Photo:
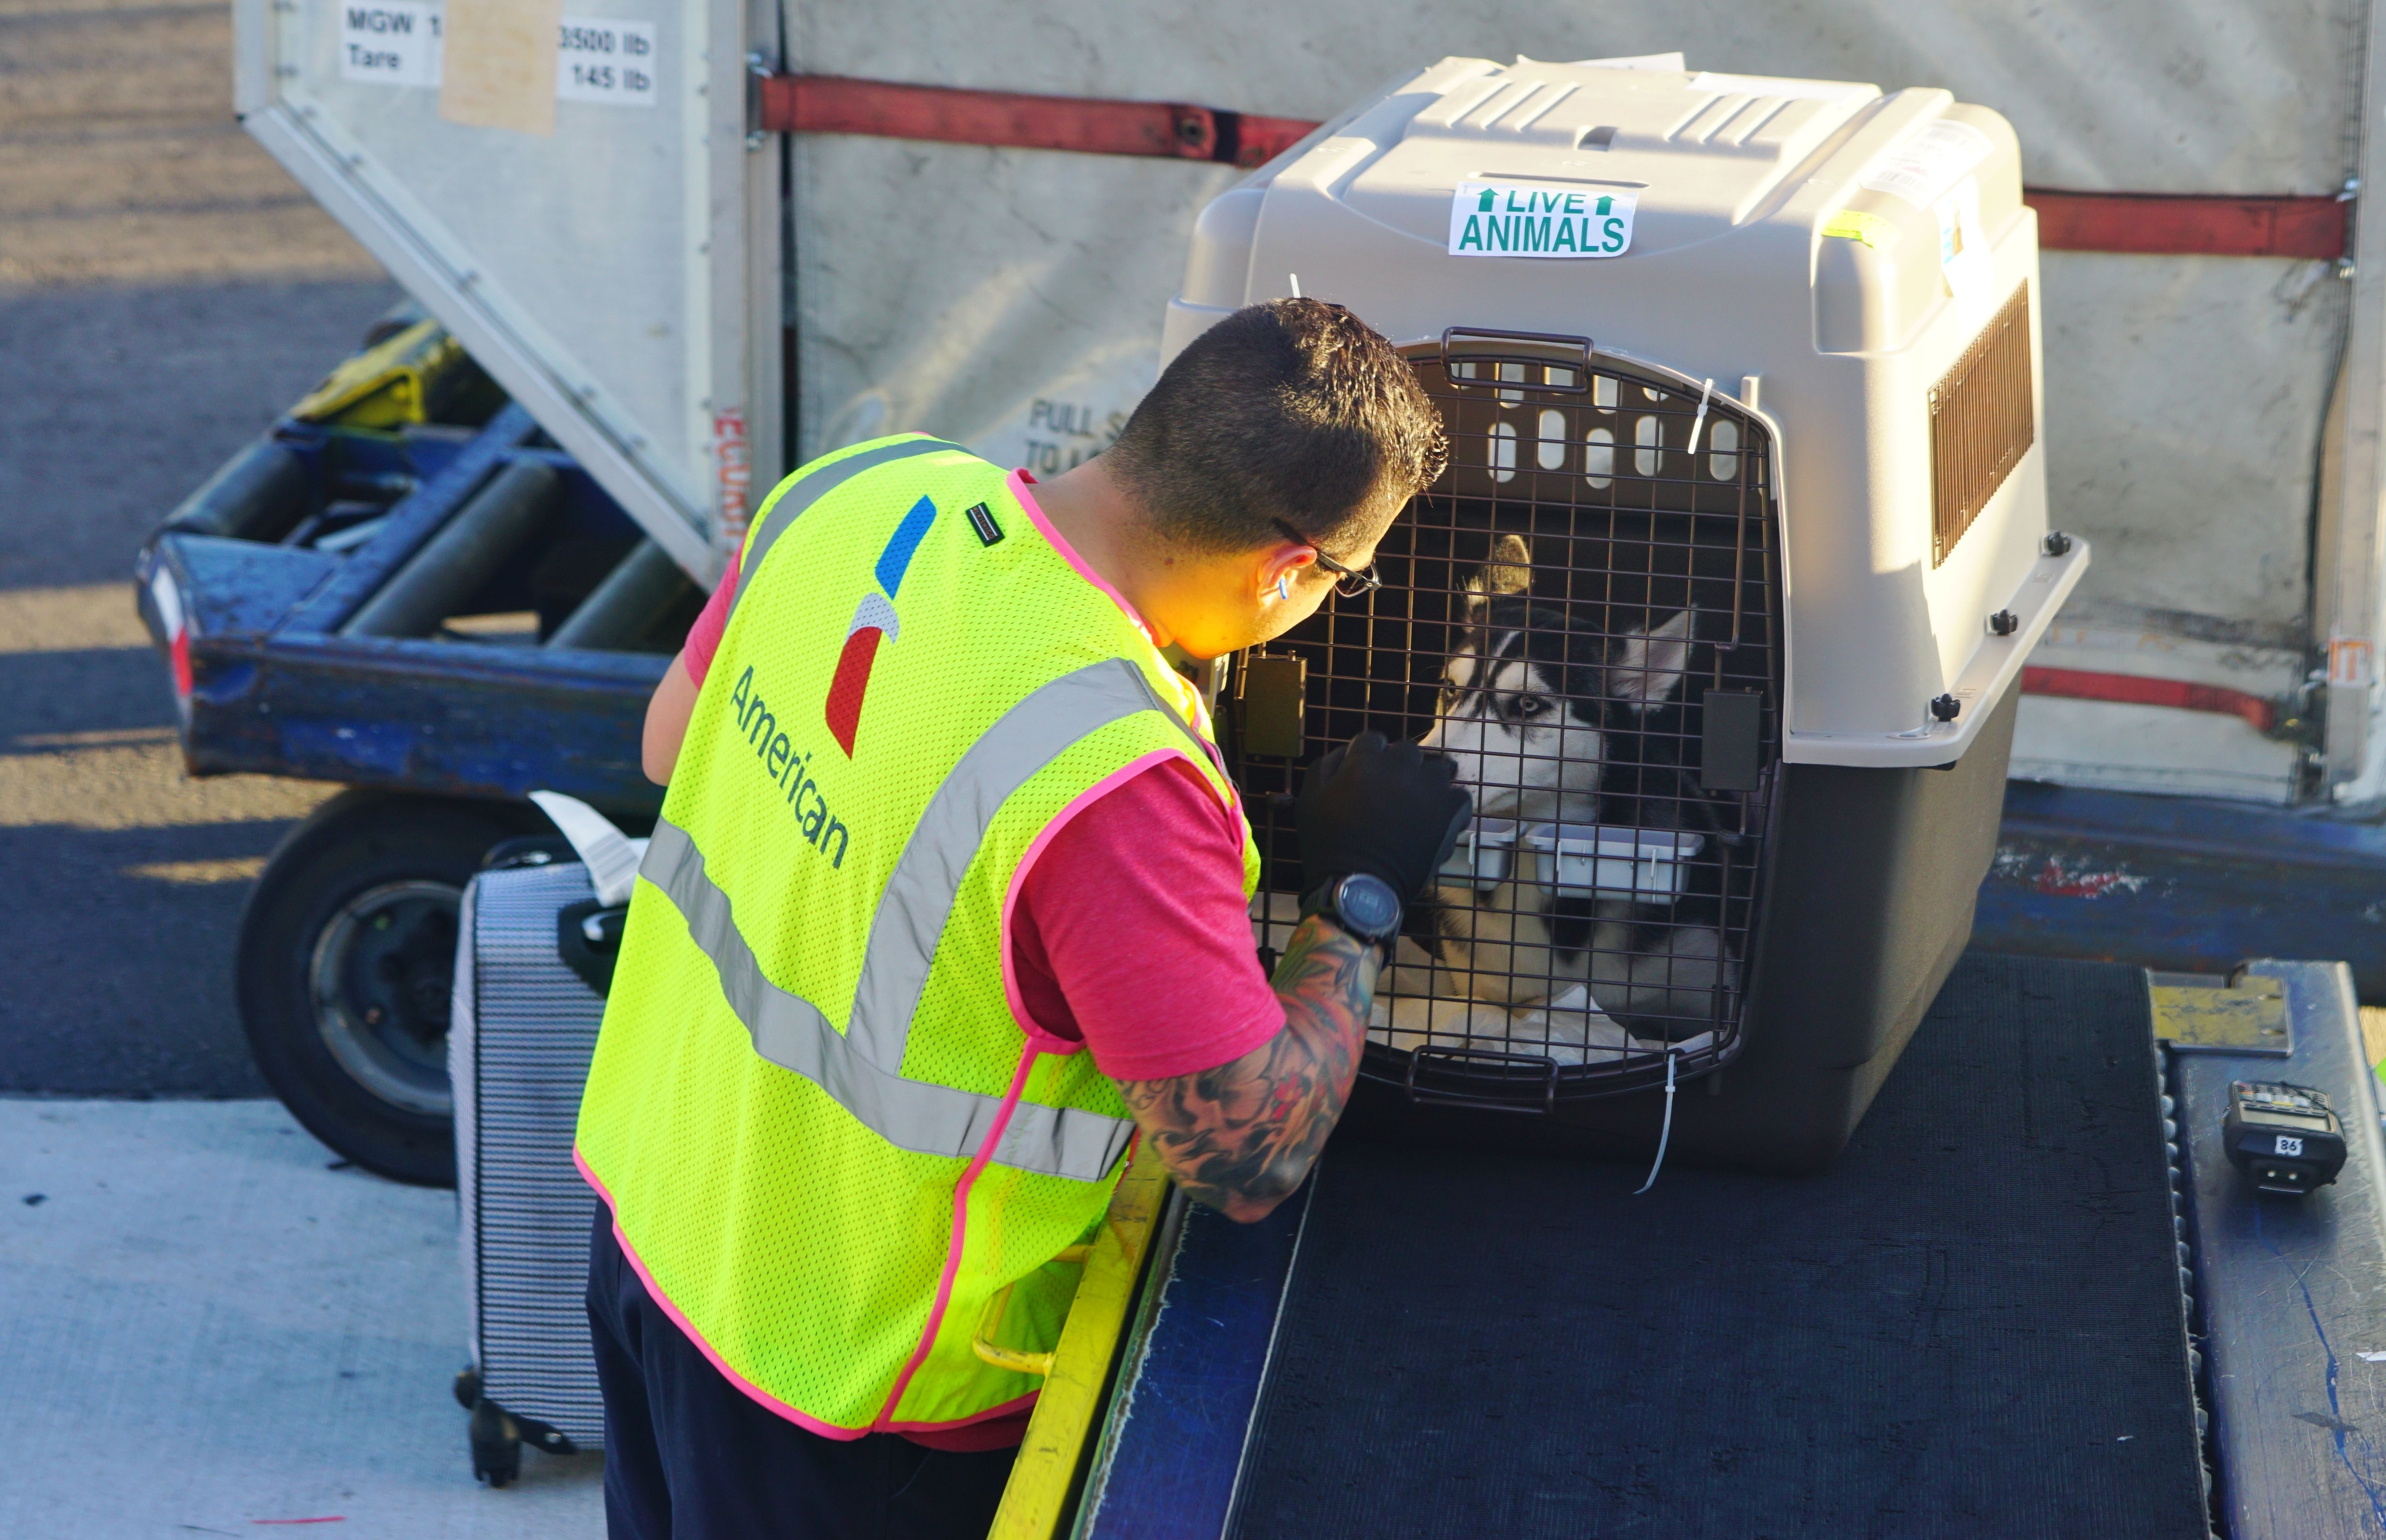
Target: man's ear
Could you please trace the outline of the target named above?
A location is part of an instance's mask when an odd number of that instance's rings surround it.
[[[1500,535],[1486,564],[1465,581],[1465,620],[1474,623],[1490,597],[1524,594],[1529,590],[1531,557],[1529,545],[1523,537],[1512,532]]]
[[[1315,553],[1312,546],[1289,541],[1281,541],[1261,551],[1255,574],[1260,596],[1263,602],[1275,597],[1279,577],[1287,577],[1295,583],[1299,582],[1304,570],[1314,563]]]
[[[1632,704],[1637,710],[1649,711],[1676,693],[1683,683],[1690,646],[1691,611],[1683,610],[1652,630],[1631,632],[1623,638],[1607,673],[1608,695]]]

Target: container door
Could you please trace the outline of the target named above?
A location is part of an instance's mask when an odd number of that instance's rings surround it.
[[[693,576],[709,581],[742,532],[749,497],[778,471],[778,144],[747,132],[747,7],[733,0],[236,0],[237,101],[245,126]],[[748,327],[754,294],[767,295],[767,326]]]

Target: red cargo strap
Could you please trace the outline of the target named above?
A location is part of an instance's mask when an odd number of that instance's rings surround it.
[[[2107,672],[2026,665],[2021,684],[2025,694],[2117,703],[2144,705],[2238,716],[2260,732],[2268,732],[2275,726],[2277,708],[2272,700],[2235,689],[2180,681]]]
[[[1254,167],[1262,164],[1316,127],[1316,123],[1174,103],[1126,102],[909,84],[826,76],[776,75],[760,81],[761,128],[774,131],[857,134],[971,144],[1187,159]]]
[[[771,131],[855,134],[981,145],[1187,159],[1256,168],[1319,126],[1314,122],[1174,103],[1134,102],[963,89],[827,76],[781,74],[760,80],[760,127]],[[2041,249],[2145,254],[2334,258],[2344,254],[2350,202],[2329,196],[2261,196],[2076,192],[2026,187],[2025,200],[2039,211]]]
[[[2040,214],[2040,243],[2043,249],[2179,255],[2335,258],[2346,252],[2350,201],[2329,196],[2244,196],[2120,193],[2092,194],[2028,187],[2024,197]]]

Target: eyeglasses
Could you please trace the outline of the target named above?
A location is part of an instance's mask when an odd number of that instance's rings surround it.
[[[1340,596],[1356,598],[1380,588],[1383,581],[1374,572],[1372,561],[1365,569],[1353,570],[1316,550],[1316,565],[1337,578],[1333,591]],[[1314,542],[1282,520],[1272,520],[1273,526],[1287,538],[1315,549]]]

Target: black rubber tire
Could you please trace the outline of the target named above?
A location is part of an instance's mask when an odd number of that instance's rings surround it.
[[[243,912],[235,967],[238,1004],[252,1055],[267,1083],[303,1126],[344,1157],[381,1175],[421,1185],[453,1185],[455,1179],[452,1117],[443,1109],[446,989],[452,978],[452,920],[442,958],[435,888],[460,891],[494,844],[544,828],[546,820],[530,806],[351,790],[330,800],[291,832],[271,856]],[[339,1029],[315,1005],[319,950],[334,926],[391,893],[407,939],[373,960],[389,999],[398,1001],[396,1026],[373,1029],[384,1039],[404,1032],[406,1054],[383,1080],[417,1103],[406,1106],[344,1064],[330,1039]],[[358,1033],[345,1030],[352,1057]]]

